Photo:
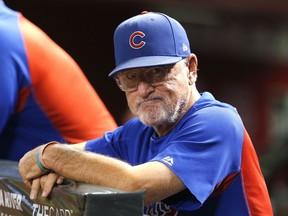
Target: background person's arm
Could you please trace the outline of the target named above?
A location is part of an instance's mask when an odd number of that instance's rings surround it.
[[[114,130],[117,125],[112,116],[98,94],[94,89],[79,66],[71,56],[57,44],[44,32],[38,27],[32,23],[23,16],[20,17],[19,27],[23,35],[23,39],[27,53],[27,57],[35,99],[45,113],[57,129],[68,143],[76,143],[100,137],[107,131]]]

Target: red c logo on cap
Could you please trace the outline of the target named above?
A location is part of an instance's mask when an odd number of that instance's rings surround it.
[[[140,41],[140,43],[135,43],[134,40],[137,36],[138,37],[144,38],[145,36],[145,34],[144,33],[140,31],[135,31],[137,32],[132,33],[129,39],[129,42],[130,46],[134,49],[139,49],[143,47],[146,43],[146,42],[142,41],[144,40]]]

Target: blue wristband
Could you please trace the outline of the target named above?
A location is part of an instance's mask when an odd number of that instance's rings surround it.
[[[43,146],[42,149],[41,147],[37,153],[36,158],[36,160],[37,164],[41,171],[45,172],[49,172],[52,171],[46,168],[41,164],[40,159],[41,155],[40,155],[42,152]]]

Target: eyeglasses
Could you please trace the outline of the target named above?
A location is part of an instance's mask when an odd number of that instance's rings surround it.
[[[115,76],[114,77],[115,80],[120,89],[123,91],[129,92],[136,91],[138,88],[139,83],[140,79],[144,80],[148,83],[153,86],[157,86],[162,84],[166,82],[167,80],[167,75],[171,68],[171,67],[167,66],[164,66],[160,67],[154,67],[140,73],[132,72],[126,71],[128,72],[122,72]]]

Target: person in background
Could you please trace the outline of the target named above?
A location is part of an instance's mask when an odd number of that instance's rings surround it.
[[[107,131],[115,129],[117,125],[114,119],[98,95],[93,88],[76,62],[60,47],[39,28],[25,18],[21,13],[14,11],[6,6],[4,2],[0,0],[0,114],[0,159],[4,159],[17,161],[28,151],[39,145],[47,142],[51,140],[68,143],[75,143],[96,138],[101,136]]]
[[[231,105],[216,100],[210,92],[199,92],[196,87],[198,64],[197,56],[190,51],[190,46],[186,32],[180,23],[166,14],[155,12],[144,12],[121,23],[115,30],[114,37],[116,68],[108,75],[114,78],[121,90],[125,92],[129,108],[135,117],[113,131],[105,133],[104,137],[73,145],[63,145],[53,141],[29,151],[19,162],[19,171],[25,184],[31,188],[30,198],[35,200],[41,188],[41,196],[46,199],[55,183],[61,183],[63,178],[114,188],[128,192],[141,190],[145,190],[143,215],[198,215],[269,216],[273,215],[269,194],[259,164],[257,156],[251,140],[236,109]]]

